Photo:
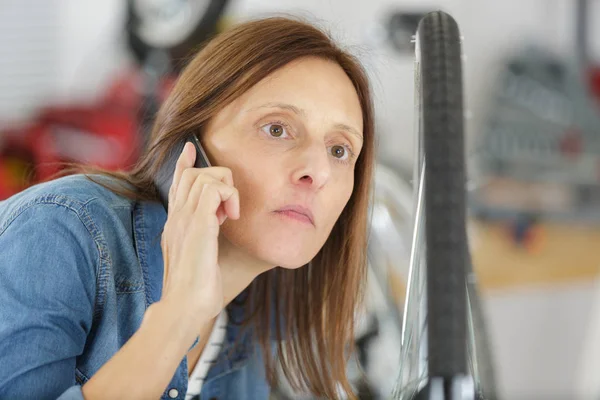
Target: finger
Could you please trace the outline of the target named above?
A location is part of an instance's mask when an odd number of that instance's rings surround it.
[[[186,204],[190,201],[189,197],[192,188],[198,179],[200,179],[199,183],[209,180],[214,180],[213,178],[208,176],[200,169],[189,167],[183,170],[178,184],[176,188],[175,200],[173,204],[173,209],[178,211],[184,208]]]
[[[224,210],[228,218],[237,219],[239,216],[239,210],[237,215],[229,210],[235,211],[236,207],[239,209],[239,194],[237,189],[222,182],[211,182],[203,185],[199,198],[198,205],[195,212],[195,217],[207,221],[217,216],[217,211],[223,202],[225,203]],[[230,203],[233,205],[228,207],[226,203]]]
[[[216,214],[219,219],[220,225],[228,218],[234,219],[238,219],[240,214],[239,207],[239,191],[234,187],[219,182],[217,188],[224,187],[221,185],[229,186],[233,191],[232,195],[228,196],[227,198],[223,197],[223,193],[229,193],[227,192],[220,192],[222,201],[217,208]]]
[[[227,215],[224,209],[223,204],[222,202],[221,204],[217,210],[217,216],[219,223],[219,225],[222,225],[225,221],[227,219]]]
[[[185,208],[189,213],[193,213],[196,208],[204,185],[208,183],[223,183],[216,179],[211,175],[200,169],[190,168],[184,171],[178,190],[177,196],[180,199],[175,207],[180,210]]]
[[[181,179],[184,170],[193,166],[195,161],[196,155],[196,151],[194,147],[191,143],[186,143],[176,163],[175,169],[171,186],[169,194],[172,197],[168,200],[171,204],[175,203],[177,196],[177,192]]]
[[[168,251],[166,243],[165,235],[163,234],[161,238],[161,244],[163,255],[163,264],[164,268],[163,273],[162,289],[164,292],[168,278],[168,267],[169,269],[168,260]]]
[[[190,211],[188,212],[194,213],[198,206],[205,185],[210,184],[218,185],[216,187],[224,186],[230,188],[222,190],[236,190],[233,187],[215,178],[214,176],[206,174],[199,174],[193,184],[191,188],[187,197],[188,201],[185,207]],[[218,213],[218,209],[223,207],[219,204],[215,213],[216,214]]]
[[[234,184],[233,177],[231,169],[225,167],[216,166],[212,167],[197,169],[207,174],[211,176],[215,179],[223,182],[231,186],[235,186]]]
[[[239,219],[240,215],[240,205],[239,192],[236,188],[235,195],[231,197],[223,203],[225,213],[227,217],[235,220]]]
[[[188,203],[190,213],[195,210],[202,188],[202,184],[209,182],[221,182],[233,187],[232,173],[230,169],[225,167],[211,167],[207,168],[186,168],[183,172],[177,190],[176,199],[174,205],[174,209],[179,210],[183,208]],[[196,190],[192,189],[196,186]]]

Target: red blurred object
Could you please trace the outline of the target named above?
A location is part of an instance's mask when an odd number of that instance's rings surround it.
[[[142,132],[140,113],[143,108],[144,99],[141,89],[143,84],[141,75],[136,71],[119,77],[99,102],[88,106],[47,107],[40,111],[36,119],[22,129],[0,132],[0,199],[4,199],[34,184],[47,180],[61,170],[60,162],[74,162],[101,167],[109,170],[128,169],[138,158],[144,146],[146,132]],[[158,100],[162,101],[172,86],[173,79],[163,81],[159,89]]]
[[[589,69],[588,74],[588,78],[591,94],[598,100],[600,100],[600,67],[594,66]]]
[[[583,141],[581,132],[574,128],[566,131],[561,139],[559,143],[559,147],[562,154],[567,157],[572,159],[576,158],[581,155],[583,148]]]

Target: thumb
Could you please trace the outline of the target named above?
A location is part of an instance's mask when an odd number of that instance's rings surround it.
[[[161,245],[163,256],[163,276],[162,287],[162,291],[164,291],[166,285],[168,272],[168,247],[166,241],[164,233],[161,237]]]

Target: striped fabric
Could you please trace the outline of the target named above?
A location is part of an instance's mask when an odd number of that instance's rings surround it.
[[[187,392],[185,399],[190,400],[194,398],[199,398],[203,383],[211,366],[217,358],[222,347],[225,337],[228,320],[227,312],[223,311],[219,315],[214,325],[208,341],[189,379]]]

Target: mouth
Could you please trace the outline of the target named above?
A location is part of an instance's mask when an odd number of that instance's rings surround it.
[[[314,218],[310,209],[297,205],[289,205],[279,209],[273,212],[283,217],[314,226]]]

